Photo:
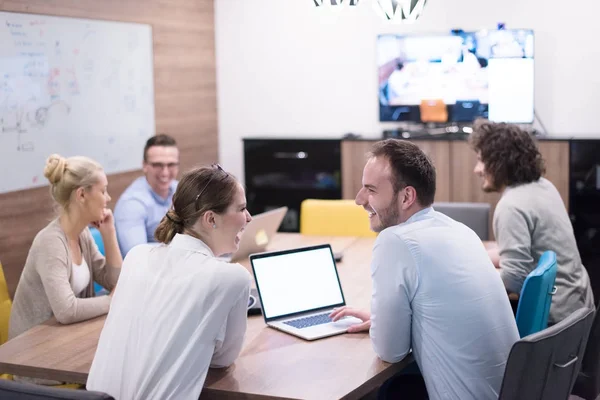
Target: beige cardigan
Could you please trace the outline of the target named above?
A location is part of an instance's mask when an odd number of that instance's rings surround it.
[[[84,229],[79,238],[82,254],[90,270],[90,283],[78,299],[70,286],[70,278],[72,271],[72,259],[66,236],[57,218],[36,235],[31,247],[16,291],[10,316],[9,339],[16,336],[54,316],[60,323],[69,324],[85,320],[105,314],[109,311],[111,296],[94,297],[93,280],[109,290],[114,290],[121,268],[106,267],[105,258],[99,251],[88,228]]]

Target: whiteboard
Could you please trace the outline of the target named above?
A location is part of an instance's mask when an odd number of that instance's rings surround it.
[[[0,12],[0,193],[49,184],[43,175],[46,158],[54,152],[64,156],[85,155],[101,163],[108,174],[141,168],[145,141],[155,133],[152,37],[152,31],[149,25]]]

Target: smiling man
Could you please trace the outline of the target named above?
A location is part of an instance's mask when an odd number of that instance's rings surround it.
[[[371,229],[380,233],[374,245],[371,265],[373,289],[370,312],[344,307],[332,312],[333,320],[349,315],[362,319],[363,323],[351,328],[350,332],[370,329],[370,335],[376,353],[385,361],[395,363],[401,360],[412,350],[423,377],[406,374],[394,377],[384,385],[382,398],[412,398],[478,400],[497,399],[510,349],[519,338],[517,328],[503,284],[478,236],[469,228],[436,211],[431,207],[435,196],[436,171],[429,158],[412,142],[390,139],[375,144],[363,171],[362,186],[355,200],[368,212]]]
[[[175,139],[165,134],[159,134],[148,139],[144,149],[143,168],[144,176],[137,179],[128,187],[119,199],[115,208],[115,223],[119,244],[123,257],[136,245],[155,241],[154,236],[155,229],[170,207],[172,202],[172,197],[177,185],[176,177],[179,170],[179,153]]]

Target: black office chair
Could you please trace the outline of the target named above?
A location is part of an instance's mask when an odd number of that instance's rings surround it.
[[[7,400],[47,400],[51,399],[58,400],[115,400],[112,396],[101,392],[69,389],[64,389],[26,383],[17,382],[9,380],[0,379],[0,399]]]
[[[572,394],[576,395],[586,400],[595,400],[600,393],[600,308],[598,308],[588,340],[580,371],[573,388]]]
[[[567,400],[570,394],[580,369],[588,337],[594,316],[594,309],[583,308],[576,311],[562,321],[555,325],[521,339],[514,344],[509,355],[500,393],[499,400]]]

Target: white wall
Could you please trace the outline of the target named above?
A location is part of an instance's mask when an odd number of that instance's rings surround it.
[[[349,131],[371,138],[381,138],[382,130],[395,125],[378,121],[377,70],[375,58],[375,42],[377,34],[391,32],[444,32],[454,28],[469,30],[495,27],[498,22],[505,22],[508,28],[530,28],[535,30],[536,40],[535,97],[536,111],[550,134],[556,136],[600,137],[596,122],[600,113],[600,47],[595,39],[600,37],[600,24],[597,20],[600,4],[598,0],[561,1],[553,0],[429,0],[422,17],[412,25],[388,24],[375,13],[370,0],[362,0],[358,6],[338,12],[328,7],[316,8],[312,0],[215,0],[215,14],[219,134],[219,160],[229,170],[243,180],[243,163],[242,138],[254,136],[287,137],[340,137]]]

